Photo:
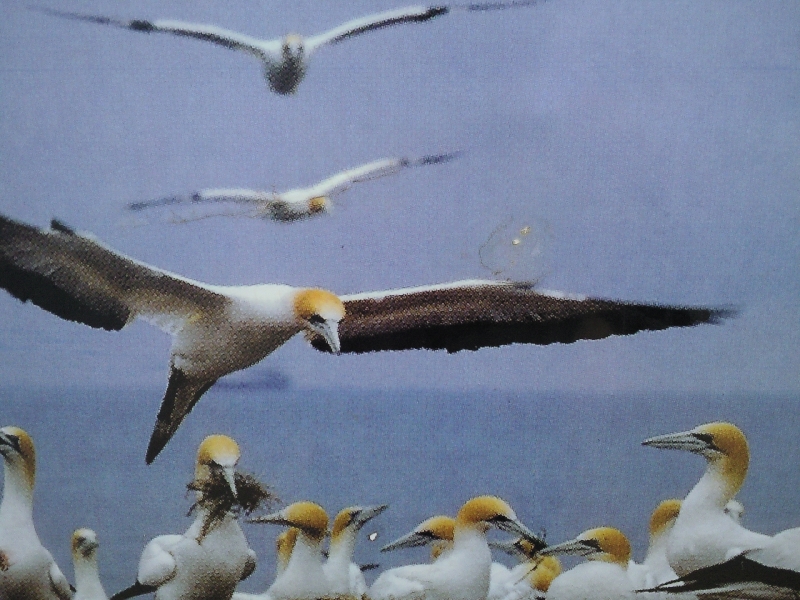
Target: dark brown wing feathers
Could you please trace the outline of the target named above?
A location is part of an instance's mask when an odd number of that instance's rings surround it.
[[[443,289],[387,296],[381,299],[345,300],[346,315],[339,328],[342,352],[358,353],[385,350],[400,350],[417,348],[442,349],[452,352],[518,343],[540,344],[570,343],[583,339],[599,339],[614,335],[628,335],[644,330],[657,330],[716,321],[731,312],[705,308],[676,307],[629,303],[595,299],[571,299],[538,293],[526,285],[499,285]],[[318,349],[326,350],[324,341],[314,338],[311,343]]]

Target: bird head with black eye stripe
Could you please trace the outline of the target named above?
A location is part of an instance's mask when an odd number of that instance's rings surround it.
[[[397,539],[381,548],[382,552],[392,551],[397,549],[404,548],[418,547],[442,541],[452,543],[454,536],[455,521],[452,517],[441,515],[436,515],[422,522],[409,533]]]
[[[484,533],[492,526],[507,532],[519,535],[529,540],[539,547],[544,548],[546,544],[523,524],[519,520],[511,507],[503,500],[494,496],[480,496],[471,499],[463,505],[456,516],[455,529],[456,538],[461,530],[467,528],[476,529]]]
[[[21,473],[24,484],[30,490],[34,488],[36,469],[36,458],[34,444],[29,434],[20,428],[12,426],[0,428],[0,455],[2,455],[7,469],[14,473]]]
[[[574,539],[557,545],[548,547],[539,552],[544,556],[569,555],[585,557],[589,560],[593,560],[614,563],[627,568],[631,553],[631,546],[626,536],[620,530],[610,527],[602,527],[587,530]]]
[[[373,506],[355,506],[346,508],[339,512],[335,518],[331,530],[331,542],[334,543],[341,536],[347,533],[355,534],[368,522],[373,518],[377,516],[387,509],[389,505],[377,505]]]
[[[316,544],[320,544],[327,533],[328,521],[328,515],[321,506],[313,502],[301,501],[292,504],[280,511],[269,515],[258,517],[248,521],[252,523],[269,523],[282,525],[295,528],[303,535]]]
[[[235,480],[235,468],[240,457],[240,450],[238,444],[230,437],[223,435],[210,435],[203,440],[198,449],[196,465],[195,481],[207,481],[217,474],[222,476],[227,483],[235,500],[237,496]]]
[[[337,355],[341,350],[339,338],[338,329],[340,321],[345,317],[345,311],[344,304],[335,294],[321,289],[302,289],[297,292],[294,301],[294,310],[295,316],[301,326],[307,333],[319,335],[324,339],[332,352]]]
[[[72,536],[71,545],[73,558],[77,560],[84,559],[89,559],[93,558],[99,545],[96,533],[90,529],[82,528],[75,531]]]

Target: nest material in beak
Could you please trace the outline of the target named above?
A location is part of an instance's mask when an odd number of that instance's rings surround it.
[[[207,516],[201,530],[200,539],[206,536],[216,525],[220,523],[228,512],[232,512],[236,514],[243,512],[247,515],[261,508],[269,509],[278,499],[272,490],[257,480],[253,475],[236,472],[234,476],[237,497],[234,498],[230,485],[221,472],[212,472],[211,478],[200,481],[195,480],[187,484],[187,490],[198,492],[199,498],[189,509],[189,516],[197,507],[206,510]]]

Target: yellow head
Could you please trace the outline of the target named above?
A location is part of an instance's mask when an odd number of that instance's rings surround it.
[[[307,501],[303,501],[292,504],[279,513],[283,517],[284,523],[292,527],[295,527],[314,540],[321,542],[327,532],[328,524],[329,520],[326,511],[319,505],[315,503]]]
[[[459,511],[456,518],[456,532],[460,528],[472,527],[485,532],[490,526],[494,526],[504,531],[519,535],[530,540],[541,549],[546,545],[523,524],[519,520],[514,512],[506,502],[495,496],[478,496],[465,503]]]
[[[360,530],[365,524],[388,508],[388,505],[376,505],[372,506],[356,506],[348,507],[339,512],[334,520],[331,533],[331,537],[332,541],[337,540],[341,534],[348,530],[354,534]]]
[[[319,196],[310,198],[308,208],[310,215],[314,215],[320,213],[325,212],[329,209],[330,205],[330,201],[328,197],[324,196]]]
[[[20,468],[30,488],[33,489],[35,481],[36,467],[36,458],[34,445],[30,436],[25,431],[20,428],[12,426],[8,426],[0,429],[0,452],[7,463]]]
[[[631,556],[631,547],[628,539],[622,532],[615,528],[609,527],[601,527],[599,528],[591,529],[578,536],[577,540],[586,542],[596,545],[597,550],[586,557],[592,560],[596,560],[615,563],[622,565],[627,566]]]
[[[294,310],[295,316],[303,328],[312,333],[316,333],[325,339],[332,352],[338,353],[340,349],[338,330],[339,323],[345,316],[344,304],[335,294],[321,289],[302,289],[297,292],[294,302]]]
[[[220,434],[207,436],[198,448],[195,478],[200,481],[210,478],[213,472],[219,472],[227,482],[234,496],[237,497],[234,475],[234,469],[240,457],[240,450],[238,444],[230,437]]]
[[[673,524],[679,513],[681,505],[681,500],[675,499],[669,499],[661,502],[652,513],[649,524],[649,533],[651,538],[661,535],[667,528]]]
[[[99,544],[97,538],[96,533],[90,529],[83,528],[77,530],[73,533],[71,541],[72,555],[75,560],[79,560],[82,558],[90,558],[94,555]]]
[[[555,556],[546,556],[535,559],[538,561],[527,577],[528,581],[532,588],[543,592],[547,592],[552,582],[562,571],[562,567],[560,562]]]
[[[279,562],[287,565],[294,548],[299,531],[297,528],[291,527],[286,530],[277,536],[276,541],[276,550]]]
[[[437,515],[426,520],[416,527],[414,531],[422,534],[434,539],[452,542],[454,538],[455,521],[452,517],[441,515]]]

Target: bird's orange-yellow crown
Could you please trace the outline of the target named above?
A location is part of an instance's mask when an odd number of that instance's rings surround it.
[[[334,538],[340,535],[344,530],[352,521],[353,515],[353,511],[358,509],[356,507],[348,507],[341,510],[334,519],[331,532],[331,537]]]
[[[290,527],[276,537],[276,551],[280,560],[288,562],[289,557],[290,558],[297,540],[298,528]]]
[[[224,463],[236,463],[240,457],[240,449],[237,443],[231,438],[225,435],[214,434],[207,437],[203,440],[198,449],[197,460],[197,465],[207,465],[213,463],[221,464]]]
[[[706,434],[711,436],[713,444],[723,456],[720,457],[722,471],[726,478],[730,488],[728,492],[732,498],[741,487],[748,471],[750,456],[748,442],[743,432],[736,426],[730,423],[722,422],[714,422],[699,426],[692,431],[697,433]]]
[[[91,529],[81,528],[73,532],[71,540],[72,555],[76,555],[81,552],[80,547],[83,543],[89,540],[96,543],[97,540],[95,532]]]
[[[309,320],[314,316],[318,316],[324,319],[341,320],[345,314],[344,303],[334,294],[325,290],[312,288],[301,290],[296,294],[294,302],[294,310],[297,317],[304,320]]]
[[[313,502],[305,501],[301,501],[293,504],[285,508],[283,512],[284,517],[288,523],[301,530],[312,538],[320,540],[326,535],[329,520],[326,511],[319,505]]]
[[[33,441],[29,434],[21,428],[14,426],[7,426],[0,429],[2,434],[16,438],[19,452],[23,460],[23,471],[28,482],[32,489],[34,485],[36,470],[36,455]]]
[[[459,511],[456,518],[457,523],[466,525],[489,521],[496,517],[501,516],[516,520],[516,515],[509,505],[501,499],[495,496],[480,496],[471,499],[464,504]]]
[[[454,537],[455,521],[452,517],[441,515],[437,515],[427,519],[418,525],[414,530],[418,532],[426,532],[437,539],[447,541],[453,541]]]
[[[543,592],[547,592],[553,580],[561,573],[562,569],[561,562],[554,556],[543,556],[536,559],[538,562],[528,576],[528,581],[532,588]]]
[[[631,548],[630,543],[626,536],[616,528],[608,527],[599,527],[601,528],[590,529],[579,535],[577,539],[582,541],[593,540],[597,542],[601,553],[590,556],[589,559],[616,563],[625,566],[628,564],[631,554]]]
[[[667,526],[675,520],[679,514],[682,502],[678,499],[669,499],[661,502],[652,513],[649,524],[649,533],[652,538],[661,534]]]

